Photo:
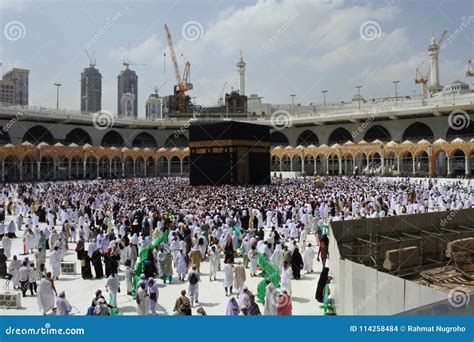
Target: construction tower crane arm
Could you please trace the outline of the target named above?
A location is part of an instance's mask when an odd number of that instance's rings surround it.
[[[177,84],[178,87],[182,87],[183,84],[179,70],[179,66],[178,65],[175,51],[174,46],[172,39],[171,34],[168,28],[167,24],[165,24],[164,27],[166,34],[168,45],[172,60],[176,78]]]

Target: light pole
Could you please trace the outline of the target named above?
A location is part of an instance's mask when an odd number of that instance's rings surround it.
[[[292,97],[292,114],[294,117],[295,113],[294,99],[296,95],[294,94],[289,95]]]
[[[62,85],[58,83],[53,84],[57,87],[57,104],[56,109],[59,110],[59,87]]]
[[[393,81],[393,83],[395,87],[395,102],[397,103],[395,103],[397,106],[398,98],[398,83],[401,81],[397,80],[395,81]]]
[[[359,85],[355,87],[358,89],[358,106],[359,112],[361,108],[360,105],[361,96],[360,94],[360,90],[362,87],[362,85]]]
[[[326,109],[326,94],[328,91],[326,90],[324,90],[322,91],[323,95],[323,110],[325,113]]]

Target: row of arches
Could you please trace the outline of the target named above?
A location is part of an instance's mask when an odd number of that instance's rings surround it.
[[[392,137],[390,133],[384,126],[377,124],[364,131],[363,140],[370,141],[379,140],[383,142],[387,142],[393,140],[412,140],[417,141],[423,139],[430,141],[434,139],[434,133],[428,125],[420,122],[415,122],[406,128],[400,137]],[[330,134],[327,145],[340,144],[350,141],[354,141],[353,134],[343,127],[338,127]],[[451,127],[447,130],[446,139],[451,140],[457,138],[470,139],[474,137],[474,122],[470,122],[469,125],[461,129],[456,129]],[[320,145],[320,141],[317,135],[312,130],[305,130],[298,136],[296,145],[307,146],[312,145],[316,146]],[[273,146],[285,146],[290,144],[286,135],[283,132],[277,131],[271,134],[271,142]]]
[[[29,142],[36,145],[42,142],[52,145],[57,142],[52,133],[45,127],[41,125],[36,125],[26,131],[22,139],[23,142]],[[66,145],[73,144],[79,145],[94,144],[91,137],[83,128],[74,128],[68,133],[66,135],[64,142]],[[155,138],[150,134],[146,132],[141,132],[134,137],[131,144],[132,147],[145,148],[150,148],[155,149],[159,147]],[[123,147],[127,144],[120,133],[114,130],[109,130],[103,137],[101,141],[101,146],[108,147]],[[166,139],[164,147],[169,148],[177,147],[178,148],[183,148],[188,146],[188,140],[183,134],[172,134]],[[6,145],[12,142],[7,132],[3,132],[0,136],[0,144]]]
[[[43,156],[39,160],[31,155],[27,155],[21,158],[14,155],[8,155],[1,163],[1,173],[3,181],[39,181],[77,179],[113,178],[132,177],[177,176],[184,176],[189,174],[189,157],[169,156],[171,157],[162,156],[157,158],[140,156],[133,158],[129,156],[123,159],[117,156],[114,157],[78,156],[69,157],[65,156],[60,156],[54,159],[50,156]]]
[[[403,152],[399,155],[393,152],[388,152],[386,156],[382,157],[380,153],[374,153],[369,156],[363,152],[357,153],[354,157],[350,154],[344,154],[339,157],[336,153],[328,156],[322,154],[305,156],[296,154],[292,155],[284,154],[282,156],[274,155],[271,158],[271,172],[300,172],[307,175],[349,175],[376,174],[410,176],[434,176],[441,177],[470,175],[474,173],[474,150],[467,154],[461,150],[457,150],[449,155],[445,152],[440,150],[433,157],[432,164],[430,167],[430,155],[425,151],[421,151],[417,153],[413,153],[408,151]]]

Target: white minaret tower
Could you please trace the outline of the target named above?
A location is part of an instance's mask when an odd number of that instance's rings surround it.
[[[431,39],[430,45],[428,49],[429,53],[428,53],[430,61],[430,82],[431,84],[429,88],[430,92],[432,95],[441,91],[444,88],[440,85],[439,74],[439,59],[440,45],[436,40],[433,32]]]
[[[237,65],[237,68],[240,79],[240,89],[239,91],[240,95],[245,95],[245,76],[246,64],[243,60],[242,49],[240,52],[240,59],[236,65]]]

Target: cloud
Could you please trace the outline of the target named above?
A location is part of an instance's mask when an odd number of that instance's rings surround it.
[[[29,0],[1,0],[0,3],[0,11],[4,12],[11,11],[22,11],[26,9],[31,3],[33,1]]]
[[[131,46],[130,48],[122,46],[109,52],[109,57],[113,60],[121,61],[129,59],[131,63],[146,64],[152,66],[158,66],[163,65],[163,52],[165,51],[165,47],[163,44],[162,39],[160,39],[156,33],[155,33],[139,44],[135,46]]]

